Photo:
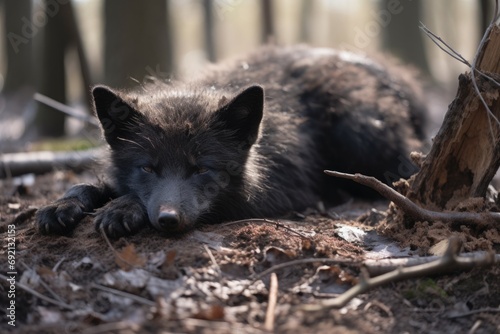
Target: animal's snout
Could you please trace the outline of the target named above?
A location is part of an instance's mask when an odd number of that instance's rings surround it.
[[[162,207],[160,210],[158,218],[158,224],[161,229],[165,231],[175,231],[181,229],[182,229],[180,216],[178,212],[174,209],[169,207]]]

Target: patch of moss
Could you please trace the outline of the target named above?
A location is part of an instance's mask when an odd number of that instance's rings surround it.
[[[36,142],[31,145],[31,150],[34,151],[78,151],[85,150],[96,147],[95,143],[92,142],[87,139],[83,138],[76,138],[74,139],[53,139]]]
[[[406,289],[402,291],[403,296],[408,300],[423,299],[425,300],[431,298],[439,297],[442,299],[448,298],[446,291],[441,288],[433,279],[429,278],[425,278],[417,281],[417,285],[412,289]]]

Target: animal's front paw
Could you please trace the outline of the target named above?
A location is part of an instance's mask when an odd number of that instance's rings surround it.
[[[95,221],[97,232],[101,229],[105,232],[108,237],[113,238],[118,238],[122,236],[131,235],[136,233],[141,229],[148,225],[148,218],[144,208],[137,200],[133,200],[125,195],[110,202],[96,212]]]
[[[44,234],[56,234],[65,235],[70,233],[85,216],[83,205],[77,198],[63,198],[49,205],[43,207],[38,210],[35,217],[37,227],[40,232]]]

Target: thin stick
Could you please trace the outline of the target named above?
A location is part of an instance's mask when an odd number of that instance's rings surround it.
[[[220,276],[221,272],[221,270],[213,254],[207,245],[204,244],[203,246],[209,257],[219,276]]]
[[[274,225],[278,228],[281,228],[285,230],[302,238],[310,240],[310,238],[299,232],[294,230],[293,229],[288,227],[276,220],[265,219],[257,218],[252,218],[250,219],[246,219],[219,224],[218,227],[223,227],[232,225],[249,223],[258,224],[267,224]]]
[[[423,23],[424,22],[419,22],[419,27],[431,40],[434,43],[443,51],[449,55],[453,58],[466,65],[469,67],[471,67],[470,63],[460,54],[451,47],[440,37],[435,34],[426,27]],[[444,45],[445,47],[441,46]]]
[[[31,294],[45,301],[60,307],[63,308],[71,310],[75,310],[75,306],[69,305],[63,302],[61,302],[46,296],[40,293],[28,286],[20,282],[16,281],[15,283],[16,287],[18,287]],[[0,279],[5,280],[9,279],[9,278],[1,274],[0,275]]]
[[[446,43],[442,38],[438,36],[427,28],[421,21],[419,27],[431,40],[434,43],[443,51],[449,55],[453,58],[462,63],[468,67],[472,69],[472,65],[459,53]],[[492,77],[475,68],[474,71],[480,75],[494,83],[495,85],[500,86],[500,82],[496,80]],[[446,48],[442,47],[443,44]]]
[[[497,308],[487,307],[485,308],[477,309],[461,313],[449,315],[448,314],[447,318],[455,318],[464,317],[480,313],[487,313],[485,312],[494,313],[500,313],[500,308]]]
[[[425,209],[418,206],[407,198],[375,178],[359,174],[351,174],[325,170],[324,172],[328,175],[341,178],[348,179],[371,188],[379,193],[384,197],[392,201],[407,215],[417,221],[430,221],[457,222],[473,224],[481,226],[487,226],[491,222],[500,222],[500,212],[483,212],[479,213],[467,212],[438,212]]]
[[[486,102],[481,93],[478,86],[475,74],[477,73],[488,78],[497,85],[500,86],[500,83],[478,70],[476,66],[478,59],[485,44],[489,36],[492,29],[495,25],[495,21],[500,17],[500,13],[496,12],[494,17],[493,17],[480,42],[473,60],[471,64],[462,56],[439,37],[426,28],[424,24],[420,21],[420,27],[433,42],[442,50],[453,58],[468,66],[472,72],[472,78],[471,78],[474,89],[477,95],[481,101],[487,113],[487,117],[492,141],[495,145],[495,139],[491,119],[494,119],[498,126],[500,126],[500,121],[493,113]],[[495,3],[495,11],[498,7],[498,0]],[[442,47],[442,43],[446,48]],[[437,40],[441,43],[440,45]]]
[[[244,285],[239,294],[241,294],[251,286],[263,277],[278,270],[294,266],[303,264],[316,263],[329,263],[338,264],[359,265],[352,260],[343,258],[341,259],[323,258],[307,258],[303,259],[294,260],[290,261],[276,265],[254,276],[252,280],[248,284]]]
[[[307,311],[315,311],[332,308],[340,308],[344,306],[355,297],[379,286],[392,282],[437,274],[441,274],[450,270],[469,270],[474,267],[479,266],[485,266],[493,264],[495,259],[491,253],[487,253],[482,259],[476,259],[472,260],[469,258],[457,257],[462,243],[456,238],[451,238],[449,242],[448,248],[443,257],[433,262],[406,268],[400,268],[385,274],[372,278],[365,277],[361,276],[358,284],[339,296],[335,298],[323,301],[318,304],[304,305],[301,309]]]
[[[54,292],[50,287],[39,274],[35,272],[40,279],[39,281],[40,283],[52,296],[54,298],[60,302],[65,304],[65,300]],[[31,270],[24,262],[20,261],[20,263],[24,268],[26,270]],[[54,274],[56,274],[55,271]]]
[[[426,256],[424,257],[398,258],[380,259],[369,259],[364,261],[363,264],[370,276],[377,276],[395,270],[400,267],[410,267],[427,263],[432,262],[439,259],[441,256]],[[473,253],[466,253],[462,254],[461,258],[469,258],[473,261],[479,260],[485,257],[487,252],[475,252]],[[500,264],[500,254],[495,254],[495,262]]]
[[[488,38],[490,33],[493,26],[493,21],[488,27],[482,38],[475,55],[472,63],[471,68],[473,72],[472,79],[473,86],[476,93],[480,99],[487,113],[488,125],[489,125],[492,142],[493,146],[495,143],[495,139],[493,129],[491,122],[491,117],[496,121],[499,126],[500,122],[493,113],[484,99],[478,87],[475,75],[474,75],[476,68],[477,61],[479,57],[481,51]]]
[[[57,272],[57,271],[59,267],[66,259],[67,258],[63,256],[54,266],[52,269],[53,272]]]
[[[155,302],[145,298],[130,293],[115,289],[104,286],[94,283],[93,282],[90,286],[93,288],[110,293],[123,297],[128,298],[145,305],[152,306],[156,306]]]
[[[274,331],[275,313],[278,291],[278,281],[276,273],[272,273],[270,277],[270,281],[269,296],[268,305],[266,313],[265,322],[264,326],[265,330],[272,332]]]
[[[352,265],[356,263],[350,259],[343,259],[321,258],[307,258],[303,259],[294,260],[290,261],[276,265],[256,275],[253,280],[252,284],[263,277],[269,274],[278,270],[297,265],[312,263],[323,263],[344,264],[348,264]]]
[[[65,114],[69,116],[91,124],[99,127],[99,122],[93,118],[86,115],[81,114],[74,109],[47,96],[39,93],[34,93],[33,99],[52,108]]]
[[[122,257],[120,253],[114,248],[106,234],[101,224],[101,226],[100,231],[107,244],[110,248],[116,257],[121,261],[126,264],[130,266],[130,268],[139,269],[143,269],[143,268],[126,260],[126,259]],[[151,271],[144,269],[149,272]]]

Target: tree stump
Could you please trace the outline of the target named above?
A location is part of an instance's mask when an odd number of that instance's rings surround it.
[[[459,85],[456,97],[449,107],[441,128],[435,138],[430,152],[424,160],[420,170],[414,177],[407,195],[409,199],[426,208],[434,210],[452,209],[459,203],[471,197],[482,197],[486,195],[487,188],[500,165],[500,145],[499,141],[500,131],[500,87],[490,80],[476,73],[475,76],[478,88],[493,115],[488,113],[475,90],[472,80],[472,73],[468,72],[459,76]],[[476,66],[478,70],[500,82],[500,29],[498,25],[494,25],[490,30],[489,34],[479,53]]]

